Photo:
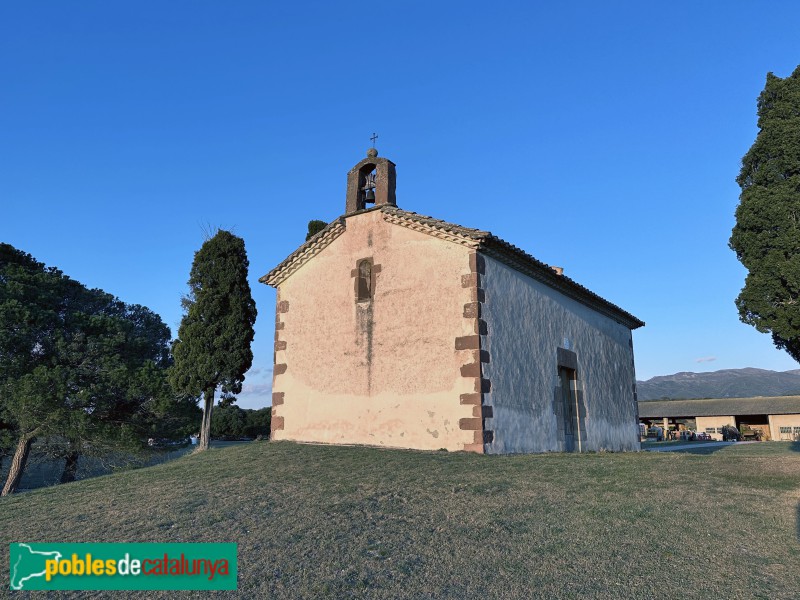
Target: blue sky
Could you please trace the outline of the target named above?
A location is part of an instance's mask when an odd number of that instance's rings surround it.
[[[783,371],[799,365],[773,347],[769,337],[739,322],[733,302],[746,274],[727,245],[739,192],[735,180],[742,157],[756,136],[756,101],[768,71],[787,77],[800,61],[800,4],[741,2],[392,2],[195,2],[8,2],[0,6],[0,237],[78,280],[159,312],[176,335],[191,261],[209,227],[229,228],[245,239],[251,265],[251,284],[259,312],[253,362],[240,403],[247,408],[269,404],[275,294],[256,280],[302,243],[309,219],[331,220],[343,213],[346,171],[362,158],[374,131],[380,153],[397,163],[399,207],[489,231],[517,245],[647,322],[634,336],[638,377],[749,366]]]

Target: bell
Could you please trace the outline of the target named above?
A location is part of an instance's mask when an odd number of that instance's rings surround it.
[[[375,197],[374,188],[369,188],[366,192],[365,198],[365,202],[369,202],[374,203],[375,201]]]

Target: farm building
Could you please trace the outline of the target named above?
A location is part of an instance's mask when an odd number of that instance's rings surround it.
[[[643,325],[640,320],[565,276],[561,269],[547,265],[487,231],[471,229],[397,208],[395,193],[396,166],[373,150],[348,173],[345,212],[259,280],[278,289],[272,406],[274,439],[489,453],[639,449],[632,330]]]
[[[784,396],[782,397],[767,397],[647,401],[639,402],[639,416],[642,423],[662,426],[666,430],[671,426],[693,420],[697,431],[710,434],[713,439],[722,440],[722,426],[733,425],[740,430],[744,429],[761,430],[763,439],[776,440],[800,440],[800,396]]]

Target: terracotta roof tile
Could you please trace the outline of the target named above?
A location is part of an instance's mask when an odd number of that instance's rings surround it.
[[[388,221],[432,234],[476,249],[539,281],[633,329],[643,326],[644,322],[564,275],[558,274],[549,266],[517,247],[487,231],[466,227],[392,206],[383,205],[341,216],[305,243],[266,275],[259,279],[262,283],[276,286],[314,255],[329,244],[345,230],[347,218],[368,212],[380,211]]]

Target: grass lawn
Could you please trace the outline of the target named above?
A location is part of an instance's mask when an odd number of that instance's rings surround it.
[[[238,542],[239,596],[246,598],[646,598],[658,597],[797,598],[800,587],[800,445],[780,442],[720,447],[706,455],[655,452],[497,456],[256,442],[184,457],[162,465],[49,488],[0,499],[0,529],[3,533],[0,589],[8,589],[8,542],[115,542]],[[162,592],[160,598],[206,597],[214,592]],[[103,597],[103,592],[81,592],[79,597]],[[115,592],[114,597],[136,597],[136,593]],[[137,597],[156,597],[158,593],[141,591]]]

